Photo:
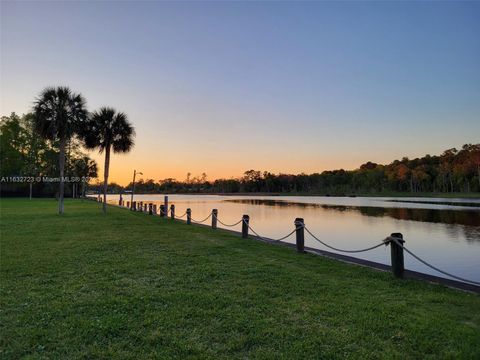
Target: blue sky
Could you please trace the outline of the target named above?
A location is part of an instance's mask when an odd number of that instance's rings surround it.
[[[134,167],[141,167],[146,176],[156,179],[169,177],[184,178],[187,171],[196,174],[206,171],[210,178],[236,176],[251,168],[281,172],[311,172],[334,168],[354,168],[367,161],[388,162],[406,155],[412,157],[439,153],[445,149],[480,141],[480,2],[56,2],[1,2],[1,114],[28,112],[35,97],[44,86],[65,84],[86,96],[90,111],[106,104],[125,111],[137,128],[137,144],[132,154],[114,157],[112,167],[112,178],[125,183]]]

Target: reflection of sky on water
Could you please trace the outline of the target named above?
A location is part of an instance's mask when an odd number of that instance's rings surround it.
[[[219,210],[219,218],[226,223],[233,223],[239,220],[244,213],[250,215],[250,225],[261,235],[272,238],[278,238],[292,231],[295,217],[304,218],[306,226],[320,238],[336,247],[347,249],[355,249],[367,247],[377,243],[393,232],[401,232],[405,237],[407,247],[421,257],[444,270],[480,282],[480,209],[474,207],[445,205],[444,201],[480,204],[480,200],[462,199],[428,199],[428,202],[438,202],[443,204],[431,204],[396,202],[390,202],[391,198],[357,198],[260,196],[169,195],[169,203],[175,203],[177,214],[182,215],[189,206],[192,210],[192,218],[202,220],[215,208]],[[388,264],[390,260],[390,248],[381,247],[369,252],[354,254],[357,257]],[[405,261],[407,268],[440,276],[406,254]],[[164,195],[135,195],[135,201],[163,203]],[[306,246],[324,248],[306,234]],[[118,196],[112,195],[108,199],[113,202],[118,201]],[[286,240],[294,243],[294,236]],[[408,198],[407,201],[416,201],[416,198]],[[130,196],[124,196],[124,200],[129,201]],[[240,230],[239,224],[234,230]]]

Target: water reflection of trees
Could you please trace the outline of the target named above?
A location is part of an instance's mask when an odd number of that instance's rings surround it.
[[[234,199],[225,201],[256,205],[311,208],[321,208],[327,210],[342,212],[354,212],[359,213],[365,216],[378,217],[390,217],[395,219],[447,224],[464,225],[465,237],[469,240],[475,240],[480,241],[480,211],[476,210],[460,210],[438,209],[404,208],[393,208],[373,207],[353,206],[316,204],[267,199]]]

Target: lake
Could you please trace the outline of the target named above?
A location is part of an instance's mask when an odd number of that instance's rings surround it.
[[[218,217],[223,223],[232,224],[240,220],[243,214],[250,215],[250,225],[259,235],[273,239],[282,237],[293,230],[295,217],[304,218],[306,227],[321,240],[335,247],[343,249],[360,249],[375,245],[391,233],[398,232],[402,233],[405,241],[405,246],[420,257],[443,270],[474,281],[480,282],[480,199],[358,197],[286,196],[228,196],[206,195],[169,195],[169,204],[175,204],[177,216],[184,214],[187,208],[192,208],[192,219],[201,220],[208,216],[213,208],[218,209]],[[371,251],[351,255],[360,258],[390,265],[390,248],[382,246]],[[405,258],[405,268],[438,276],[444,276],[413,259],[407,252]],[[135,195],[135,201],[152,202],[158,205],[162,203],[165,195]],[[311,247],[334,252],[320,244],[305,232],[305,245]],[[119,195],[108,195],[108,202],[118,203]],[[293,234],[286,242],[296,242]],[[130,195],[124,195],[124,201],[130,201]],[[241,231],[241,223],[232,229]],[[218,224],[220,228],[225,226]]]

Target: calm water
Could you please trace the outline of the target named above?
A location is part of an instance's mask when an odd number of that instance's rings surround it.
[[[182,215],[188,207],[192,209],[192,219],[201,220],[208,216],[213,208],[218,209],[220,220],[228,224],[237,222],[244,213],[250,215],[250,225],[260,235],[271,238],[278,238],[287,234],[294,228],[294,218],[299,217],[304,218],[306,226],[319,238],[335,247],[347,249],[356,249],[363,248],[376,244],[393,232],[401,232],[406,242],[405,246],[418,255],[434,265],[450,273],[476,281],[480,281],[480,200],[465,199],[415,198],[373,198],[264,196],[173,195],[169,195],[169,204],[175,203],[177,215]],[[368,252],[355,254],[353,256],[386,264],[390,264],[390,248],[381,247]],[[442,276],[432,270],[405,254],[406,268],[435,275]],[[135,195],[135,200],[163,204],[164,195]],[[328,250],[305,233],[305,246]],[[118,202],[118,195],[111,195],[108,199],[112,202]],[[295,242],[294,236],[284,241]],[[240,231],[241,223],[233,229]],[[130,196],[125,196],[124,200],[130,200]]]

